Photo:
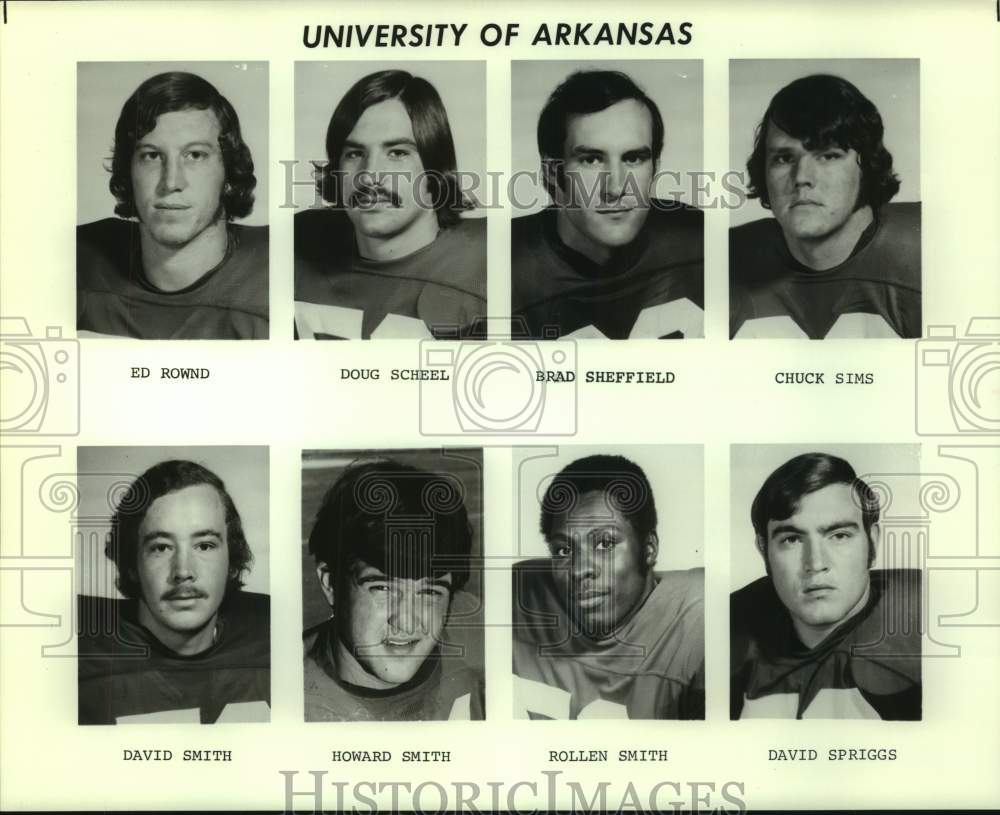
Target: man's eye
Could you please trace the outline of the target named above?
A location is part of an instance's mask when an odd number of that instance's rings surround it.
[[[188,158],[195,161],[201,161],[205,159],[209,156],[209,152],[202,150],[193,150],[188,152]]]
[[[348,161],[357,160],[361,158],[363,154],[363,151],[356,149],[348,149],[343,152],[342,157],[342,161]]]
[[[778,154],[771,157],[771,164],[774,166],[779,166],[789,164],[791,160],[790,156],[786,154]]]
[[[166,543],[150,543],[147,548],[147,552],[151,554],[161,554],[165,552],[169,549],[169,545]]]
[[[369,592],[377,594],[382,593],[387,593],[389,590],[389,585],[384,583],[372,583],[368,585]]]
[[[557,546],[552,549],[552,556],[562,558],[571,556],[572,549],[568,546]]]
[[[840,541],[850,540],[854,536],[850,533],[845,531],[837,531],[831,536],[833,540]]]
[[[840,151],[828,151],[821,154],[821,159],[827,161],[833,160],[837,160],[843,158],[844,154]]]
[[[597,540],[594,549],[600,551],[605,551],[613,549],[617,545],[617,541],[614,536],[603,536]]]
[[[143,162],[151,162],[159,160],[161,154],[157,151],[145,150],[138,153],[138,159]]]
[[[578,158],[579,163],[584,166],[592,167],[600,165],[602,162],[601,156],[597,155],[583,155]]]
[[[639,166],[645,163],[649,160],[648,156],[641,154],[631,155],[624,157],[623,161],[626,165],[633,166]]]
[[[791,546],[797,544],[801,539],[799,535],[788,535],[780,538],[776,541],[777,545],[782,546]]]
[[[410,156],[411,154],[409,150],[402,148],[393,148],[388,151],[389,158],[399,159],[406,158]]]
[[[429,601],[437,599],[444,596],[443,590],[432,588],[418,590],[418,594]]]
[[[216,549],[218,545],[217,542],[210,540],[206,540],[204,541],[200,541],[195,544],[195,548],[201,551],[208,551]]]

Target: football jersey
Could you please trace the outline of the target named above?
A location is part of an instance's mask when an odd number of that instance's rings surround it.
[[[870,597],[864,608],[833,631],[814,648],[804,647],[795,632],[791,617],[777,595],[770,577],[761,578],[731,595],[731,718],[851,718],[920,720],[922,704],[921,683],[920,570],[875,570],[870,573]]]
[[[357,251],[353,225],[342,210],[314,209],[295,214],[295,335],[301,339],[408,338],[456,338],[481,335],[485,331],[486,303],[486,219],[461,219],[457,224],[441,230],[433,242],[403,257],[379,262],[365,258]]]
[[[214,644],[200,654],[180,655],[165,646],[137,620],[137,601],[87,596],[79,596],[78,656],[79,724],[174,723],[196,723],[268,721],[270,708],[269,596],[239,591],[230,593],[220,607]]]
[[[228,250],[220,262],[192,285],[177,291],[162,291],[147,280],[143,271],[138,223],[118,218],[110,218],[77,227],[77,336],[117,336],[147,339],[266,339],[268,335],[268,228],[228,224]]]
[[[432,653],[414,677],[403,685],[389,689],[371,689],[347,683],[338,677],[334,656],[337,634],[332,619],[305,631],[304,691],[305,705],[304,717],[306,721],[384,721],[481,720],[485,718],[484,682],[482,673],[469,667],[460,656],[444,656],[438,652]]]
[[[817,272],[796,261],[788,249],[779,223],[772,216],[730,229],[730,338],[912,338],[921,336],[921,292],[920,203],[899,203],[883,206],[872,225],[864,232],[850,257],[837,266]]]
[[[564,608],[565,601],[552,577],[550,558],[517,563],[513,577],[513,655],[515,718],[548,719],[617,718],[642,719],[704,719],[704,627],[703,570],[657,572],[658,583],[639,609],[611,638],[593,641],[574,630]]]
[[[653,199],[644,225],[632,243],[615,251],[607,263],[601,265],[565,245],[557,233],[557,207],[551,206],[535,214],[512,220],[512,313],[514,338],[549,339],[559,337],[590,338],[687,338],[703,336],[703,212],[679,203]]]

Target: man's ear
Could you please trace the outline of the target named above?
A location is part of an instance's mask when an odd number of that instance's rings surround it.
[[[758,551],[767,562],[767,543],[764,536],[757,534],[755,537],[755,544]]]
[[[541,164],[544,186],[556,204],[565,204],[565,199],[563,185],[563,159],[543,155]]]
[[[649,533],[643,548],[644,560],[647,566],[651,568],[656,564],[658,557],[658,549],[659,543],[657,533],[654,531]]]
[[[321,561],[317,563],[316,572],[321,588],[331,608],[334,606],[334,594],[333,575],[328,565]]]
[[[869,568],[873,564],[876,558],[880,541],[880,536],[881,530],[878,522],[872,524],[869,530],[870,549],[869,554]]]

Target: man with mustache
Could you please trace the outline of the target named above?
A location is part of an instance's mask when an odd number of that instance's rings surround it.
[[[513,576],[513,662],[516,718],[541,719],[627,718],[634,719],[704,719],[704,622],[702,570],[655,572],[659,549],[656,509],[650,483],[639,466],[622,456],[594,455],[570,463],[549,484],[542,499],[541,530],[552,556],[516,563]]]
[[[617,71],[589,70],[573,73],[552,92],[538,119],[537,138],[545,187],[553,203],[541,212],[513,219],[512,228],[512,333],[515,338],[686,338],[703,336],[703,213],[679,202],[654,199],[652,193],[665,138],[663,119],[655,102],[629,77]]]
[[[775,216],[735,227],[730,234],[730,337],[799,338],[920,337],[921,328],[920,203],[889,203],[901,187],[892,167],[892,157],[883,144],[883,122],[877,108],[851,83],[837,76],[811,75],[794,81],[775,94],[757,130],[753,152],[747,162],[750,198],[758,198]]]
[[[117,201],[117,216],[81,226],[77,230],[77,324],[79,336],[109,335],[156,339],[255,339],[268,337],[268,228],[236,225],[232,219],[248,217],[253,207],[256,181],[252,156],[241,135],[238,115],[227,99],[205,79],[190,73],[176,71],[158,74],[142,83],[124,104],[116,127],[109,188]]]
[[[757,546],[768,574],[734,593],[731,598],[731,718],[852,718],[914,720],[921,719],[920,571],[915,569],[871,570],[880,538],[878,496],[845,460],[825,453],[808,453],[789,460],[768,476],[755,498],[750,512]]]
[[[79,596],[79,724],[182,722],[197,723],[261,721],[269,720],[269,597],[242,591],[242,576],[250,569],[252,557],[238,512],[222,481],[208,469],[191,461],[173,460],[156,464],[136,479],[122,496],[111,522],[105,553],[118,567],[117,587],[125,599]]]
[[[484,686],[481,668],[472,666],[466,656],[469,646],[460,644],[461,626],[452,632],[445,628],[453,611],[471,601],[462,591],[469,578],[473,535],[464,501],[462,481],[447,473],[432,473],[387,458],[351,464],[325,494],[309,536],[308,549],[315,560],[317,577],[332,616],[304,632],[305,721],[467,720],[484,718]]]
[[[327,164],[319,170],[318,189],[328,206],[295,215],[295,325],[297,338],[330,339],[361,338],[456,338],[482,336],[485,326],[486,276],[485,220],[460,217],[473,206],[458,186],[455,149],[446,111],[437,90],[424,79],[400,70],[385,70],[365,76],[350,89],[333,112],[326,135]]]

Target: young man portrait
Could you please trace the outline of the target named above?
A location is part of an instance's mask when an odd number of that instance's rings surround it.
[[[270,704],[269,597],[242,589],[254,559],[235,502],[220,478],[203,465],[187,460],[165,460],[154,465],[133,481],[121,496],[111,522],[104,553],[118,572],[115,584],[122,599],[96,595],[79,596],[79,724],[86,724],[268,721]]]
[[[550,556],[517,562],[513,575],[513,662],[516,718],[547,719],[619,718],[624,719],[704,719],[704,649],[703,570],[656,570],[661,549],[655,495],[643,468],[621,455],[594,454],[572,461],[550,480],[542,498],[540,529]]]
[[[77,229],[77,325],[79,336],[115,336],[156,339],[255,339],[268,337],[268,227],[236,224],[233,220],[247,218],[253,210],[257,180],[251,151],[242,134],[236,109],[211,82],[193,73],[174,69],[148,78],[127,99],[118,118],[109,166],[115,216],[84,224]],[[97,93],[101,72],[81,67],[81,84]],[[266,90],[266,69],[260,72],[258,93]],[[104,75],[111,70],[99,63]]]
[[[852,82],[833,74],[811,74],[788,83],[774,95],[756,129],[752,153],[747,161],[748,191],[772,216],[733,227],[730,242],[730,337],[806,338],[919,337],[921,333],[920,201],[891,202],[900,190],[900,179],[885,141],[883,118],[875,104]],[[897,69],[912,80],[898,89],[901,101],[891,100],[895,111],[906,101],[915,112],[916,78],[903,66]],[[916,140],[916,130],[892,134],[896,141]]]
[[[750,511],[754,540],[767,574],[736,591],[731,598],[731,718],[851,718],[917,720],[921,718],[920,572],[916,569],[872,569],[881,542],[880,497],[843,458],[819,452],[799,455],[785,462],[767,477],[754,498]]]
[[[326,610],[325,619],[307,628],[304,637],[305,720],[312,721],[464,720],[484,718],[484,688],[481,657],[482,626],[469,626],[470,611],[478,605],[464,590],[469,580],[475,532],[467,509],[466,480],[446,470],[432,472],[390,457],[353,462],[343,470],[322,498],[308,537],[308,549]],[[311,492],[319,481],[306,477],[303,487]]]
[[[685,110],[669,109],[665,118],[652,93],[623,71],[587,69],[569,73],[550,93],[537,118],[536,143],[545,193],[552,203],[540,211],[519,216],[518,211],[535,202],[515,200],[512,227],[512,335],[541,339],[568,336],[578,338],[686,338],[703,336],[703,217],[700,211],[679,201],[656,198],[660,167],[673,171],[675,185],[684,181],[671,163],[671,135],[679,118],[690,117],[700,123],[700,90],[690,90],[691,76],[669,72],[666,63],[658,63],[660,70],[649,77],[668,77],[684,91],[677,96],[694,99]],[[530,94],[539,84],[538,71],[552,72],[537,63],[516,64],[514,94]],[[700,126],[689,137],[700,157]],[[519,198],[520,186],[513,186],[514,197]]]
[[[421,75],[394,69],[369,73],[356,81],[338,102],[326,128],[325,149],[327,160],[317,165],[318,203],[295,215],[295,322],[297,338],[330,339],[363,338],[461,338],[480,335],[485,329],[486,275],[486,219],[464,216],[475,205],[462,189],[458,171],[456,148],[447,110],[437,87]],[[300,98],[321,88],[324,100],[329,95],[322,66],[299,66]],[[483,92],[452,67],[448,88],[453,97],[460,88],[471,95]],[[458,126],[474,130],[475,123],[460,121]]]

